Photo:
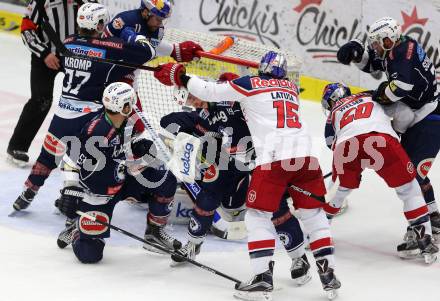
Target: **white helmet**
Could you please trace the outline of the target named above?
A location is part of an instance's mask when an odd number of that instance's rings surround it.
[[[104,26],[108,23],[109,19],[109,15],[107,9],[104,5],[96,3],[86,3],[79,8],[77,17],[77,21],[79,28],[82,28],[90,30],[95,30],[99,32],[103,31],[98,29],[98,25],[102,22]]]
[[[137,97],[136,99],[136,94],[133,88],[129,84],[122,82],[116,82],[111,84],[104,90],[103,97],[103,104],[106,109],[113,112],[119,113],[127,117],[131,112],[133,107],[136,103]],[[131,111],[127,113],[121,113],[126,105],[129,105]]]
[[[378,20],[371,24],[368,33],[368,37],[370,45],[374,43],[378,43],[384,50],[391,50],[394,46],[401,36],[401,27],[396,20],[390,17],[385,17]],[[390,48],[386,48],[383,43],[384,38],[389,38],[393,42],[393,46]]]

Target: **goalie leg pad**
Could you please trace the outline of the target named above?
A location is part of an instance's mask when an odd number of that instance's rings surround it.
[[[93,239],[89,238],[81,238],[74,241],[73,246],[73,250],[75,255],[79,261],[86,264],[95,263],[99,262],[103,257],[103,252],[105,245],[105,240],[97,238]]]
[[[317,259],[325,258],[328,260],[330,268],[334,266],[334,248],[331,235],[329,223],[324,211],[322,208],[310,209],[305,209],[299,208],[299,217],[303,223],[305,232],[309,235],[310,248],[316,260]]]

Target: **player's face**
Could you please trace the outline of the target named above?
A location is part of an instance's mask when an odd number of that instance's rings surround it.
[[[165,19],[157,16],[155,15],[150,15],[147,20],[147,25],[150,31],[153,32],[160,28],[160,27],[164,25],[164,23]]]
[[[380,42],[374,41],[375,42],[371,43],[371,46],[374,50],[379,56],[383,57],[385,51],[383,47],[378,43]]]

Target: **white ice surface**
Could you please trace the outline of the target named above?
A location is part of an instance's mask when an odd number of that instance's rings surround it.
[[[54,214],[53,202],[60,186],[59,173],[54,173],[26,213],[12,218],[7,216],[12,210],[12,203],[21,191],[30,169],[18,169],[6,163],[5,158],[7,143],[23,106],[30,94],[29,85],[29,70],[30,56],[18,37],[0,34],[0,297],[0,301],[27,300],[185,300],[232,300],[233,283],[192,266],[169,268],[170,257],[148,254],[142,249],[140,243],[115,232],[107,242],[103,262],[93,265],[83,265],[78,262],[69,247],[63,250],[56,247],[56,236],[63,227],[63,217]],[[401,210],[402,206],[392,190],[388,189],[380,178],[366,171],[360,189],[351,195],[347,213],[335,219],[333,225],[337,265],[336,272],[342,283],[339,300],[360,301],[369,300],[439,300],[440,274],[440,262],[427,267],[419,261],[403,261],[397,258],[395,249],[401,238],[405,228],[405,220]],[[245,242],[226,242],[210,237],[204,245],[198,260],[242,280],[247,280],[250,275],[250,267]],[[313,280],[304,287],[294,287],[290,279],[290,261],[283,249],[278,249],[275,255],[275,286],[282,289],[274,291],[274,300],[325,300],[317,275],[313,270]],[[331,154],[325,149],[323,135],[324,118],[318,104],[303,101],[302,116],[308,123],[324,173],[330,170]],[[113,223],[138,235],[142,235],[145,225],[145,214],[140,210],[121,203],[116,209]],[[31,161],[37,157],[49,120],[47,120],[31,147]],[[435,163],[430,174],[434,189],[440,190],[440,166]],[[172,226],[168,229],[184,240],[185,230],[182,226]]]

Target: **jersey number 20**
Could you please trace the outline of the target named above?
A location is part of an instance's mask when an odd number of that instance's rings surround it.
[[[340,129],[341,129],[347,125],[355,120],[367,118],[369,118],[371,115],[374,105],[372,102],[366,102],[368,103],[363,103],[358,105],[357,107],[353,107],[346,111],[343,115],[340,121]]]
[[[276,100],[278,101],[273,101],[273,108],[275,108],[277,112],[277,128],[286,128],[284,127],[293,128],[301,128],[301,124],[299,121],[298,108],[299,108],[298,104],[293,103],[288,101],[280,100]]]

